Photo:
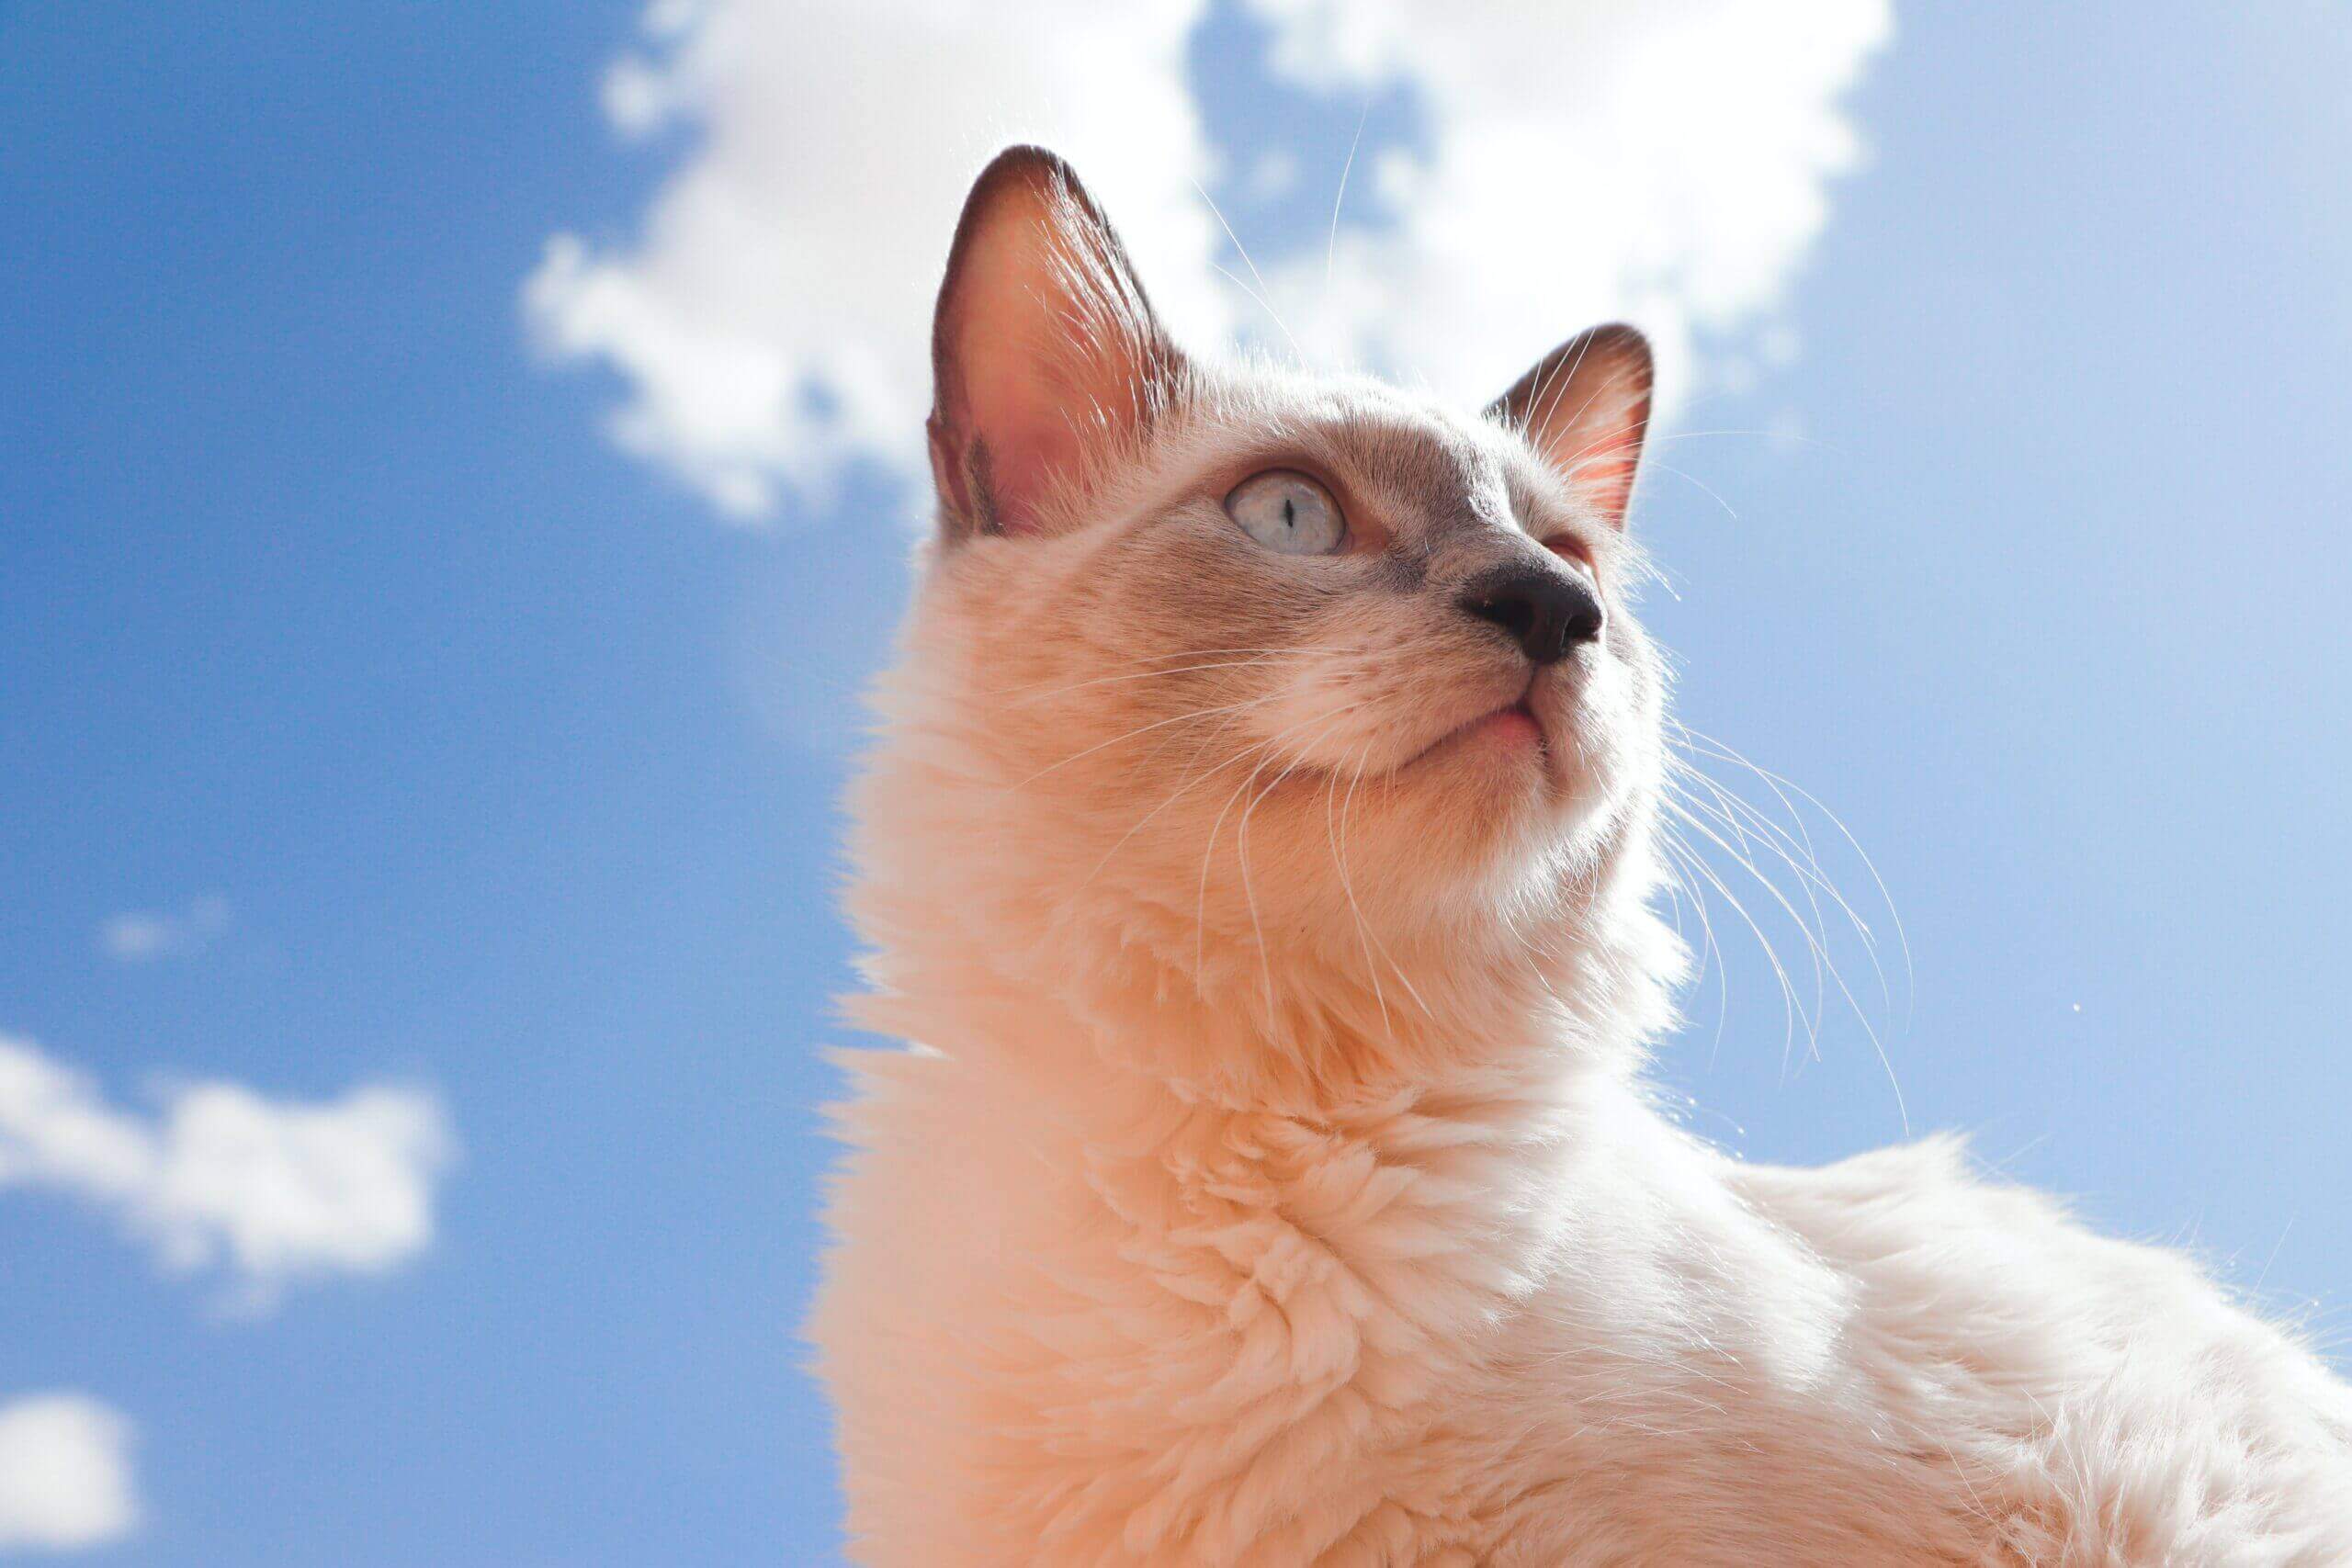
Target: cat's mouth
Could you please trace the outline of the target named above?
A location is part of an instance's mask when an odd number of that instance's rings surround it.
[[[1473,734],[1487,737],[1504,744],[1532,744],[1542,748],[1545,739],[1544,728],[1526,697],[1522,696],[1518,701],[1497,709],[1472,723],[1467,728]]]
[[[1470,746],[1489,745],[1508,750],[1526,750],[1540,757],[1548,750],[1549,732],[1532,705],[1532,682],[1512,700],[1491,709],[1442,735],[1406,762],[1405,767]]]

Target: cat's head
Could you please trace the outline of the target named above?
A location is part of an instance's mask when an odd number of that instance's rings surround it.
[[[930,448],[940,513],[895,690],[899,759],[922,771],[929,812],[954,829],[925,852],[986,858],[1032,902],[1242,974],[1247,982],[1295,954],[1342,964],[1507,922],[1539,924],[1590,908],[1640,843],[1659,759],[1662,667],[1629,608],[1639,561],[1624,525],[1650,406],[1651,355],[1632,328],[1599,327],[1553,350],[1484,411],[1454,411],[1370,380],[1196,363],[1170,342],[1102,211],[1051,153],[1015,148],[978,180],[958,227],[936,316]]]

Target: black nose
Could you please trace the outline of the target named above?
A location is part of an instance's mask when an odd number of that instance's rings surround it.
[[[1487,572],[1468,584],[1458,603],[1466,613],[1503,628],[1538,666],[1559,661],[1581,645],[1599,639],[1604,622],[1604,611],[1595,593],[1569,571],[1532,563],[1514,563]]]

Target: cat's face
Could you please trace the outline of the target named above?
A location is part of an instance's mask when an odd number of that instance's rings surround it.
[[[1057,164],[998,164],[974,194],[942,307],[940,411],[932,426],[944,523],[913,626],[911,653],[953,686],[958,725],[1005,795],[1001,821],[1023,823],[1069,880],[1119,886],[1214,928],[1363,942],[1424,917],[1516,906],[1538,915],[1542,898],[1596,873],[1657,766],[1661,672],[1628,604],[1637,562],[1621,525],[1647,405],[1647,354],[1632,333],[1611,328],[1563,347],[1485,416],[1460,415],[1369,381],[1191,367],[1160,338],[1108,231]]]

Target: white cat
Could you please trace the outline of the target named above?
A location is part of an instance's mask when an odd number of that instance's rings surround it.
[[[1950,1142],[1895,1148],[1814,1172],[1745,1166],[1679,1131],[1651,1107],[1640,1077],[1645,1044],[1669,1024],[1684,952],[1654,911],[1664,671],[1628,604],[1637,559],[1623,525],[1649,406],[1650,356],[1637,333],[1604,327],[1564,344],[1482,415],[1465,416],[1366,380],[1202,365],[1168,341],[1100,210],[1051,154],[1015,149],[982,175],[958,228],[937,315],[931,444],[941,521],[880,705],[882,736],[855,796],[854,915],[872,951],[857,1017],[910,1048],[854,1054],[827,1279],[811,1329],[839,1413],[854,1557],[899,1568],[984,1564],[2352,1564],[2352,1395],[2289,1337],[2234,1309],[2181,1258],[2087,1235],[2043,1198],[1981,1179]]]

